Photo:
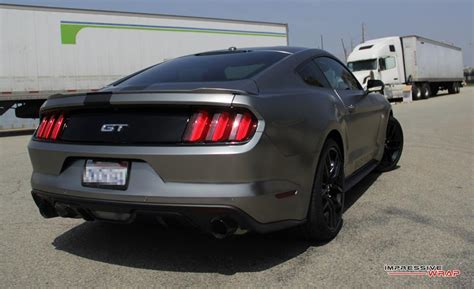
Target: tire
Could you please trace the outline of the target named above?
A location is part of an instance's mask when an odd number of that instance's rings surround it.
[[[420,87],[416,84],[412,84],[412,98],[413,100],[417,100],[421,99],[422,93]]]
[[[387,124],[386,137],[384,147],[384,153],[382,159],[379,164],[377,168],[378,172],[385,172],[390,171],[396,168],[397,164],[400,159],[403,149],[404,138],[403,137],[403,131],[401,126],[397,119],[392,116],[391,115]]]
[[[455,82],[451,83],[451,84],[448,89],[448,93],[451,94],[455,94],[456,92],[456,83]]]
[[[431,97],[431,89],[429,84],[427,83],[423,83],[421,87],[421,94],[423,99],[427,99]]]
[[[460,93],[460,87],[459,83],[456,82],[455,85],[455,94],[456,94]]]
[[[344,181],[343,171],[344,161],[338,144],[332,139],[328,139],[323,147],[318,164],[313,185],[313,189],[308,211],[307,222],[300,227],[304,238],[308,240],[326,242],[334,238],[340,231],[343,223],[342,218],[344,204],[343,179]]]

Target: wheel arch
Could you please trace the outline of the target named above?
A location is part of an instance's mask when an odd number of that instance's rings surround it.
[[[333,129],[329,131],[325,138],[324,143],[329,139],[333,139],[339,146],[340,147],[344,163],[345,166],[346,162],[346,151],[343,140],[342,135],[337,129]]]

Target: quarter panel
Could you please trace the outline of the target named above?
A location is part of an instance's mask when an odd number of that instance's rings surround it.
[[[282,176],[300,185],[299,193],[301,200],[299,209],[303,210],[306,215],[312,190],[313,182],[319,155],[325,140],[330,131],[334,129],[340,131],[343,121],[340,103],[331,89],[312,87],[304,85],[303,88],[291,88],[275,93],[270,92],[251,97],[237,95],[233,102],[233,106],[248,105],[254,108],[262,117],[265,121],[265,128],[263,132],[266,141],[270,142],[277,151],[270,156],[268,169],[283,173]]]

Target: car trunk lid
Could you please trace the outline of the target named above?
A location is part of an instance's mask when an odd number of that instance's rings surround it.
[[[202,88],[189,91],[132,92],[100,92],[84,94],[52,96],[41,109],[41,116],[58,115],[63,112],[66,118],[60,141],[67,143],[116,144],[144,145],[149,144],[174,144],[182,142],[183,135],[190,117],[198,107],[213,107],[230,108],[235,94],[246,93],[233,89],[210,89]]]

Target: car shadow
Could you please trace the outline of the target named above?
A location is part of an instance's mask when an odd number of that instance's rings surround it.
[[[363,195],[368,189],[378,178],[381,174],[380,172],[371,172],[358,183],[345,193],[344,206],[344,212],[348,211],[356,202],[357,200],[363,196]],[[399,169],[398,165],[395,169]]]
[[[176,226],[166,229],[155,224],[140,223],[124,224],[117,224],[101,222],[85,222],[56,237],[52,244],[56,249],[81,257],[101,262],[124,266],[154,270],[204,273],[209,272],[230,275],[240,272],[256,272],[265,270],[281,264],[306,252],[309,247],[321,246],[326,243],[313,243],[302,240],[295,236],[295,229],[265,235],[249,234],[219,240],[190,228]],[[380,174],[376,173],[371,173],[346,193],[346,210],[350,208],[365,192]]]
[[[97,222],[84,222],[59,236],[52,242],[56,249],[89,259],[107,263],[131,267],[155,270],[187,272],[209,272],[230,275],[240,272],[254,272],[266,270],[293,258],[303,253],[312,245],[308,242],[301,241],[271,234],[265,235],[248,234],[222,240],[218,240],[189,228],[175,228],[165,229],[154,224],[135,223],[126,225]]]

